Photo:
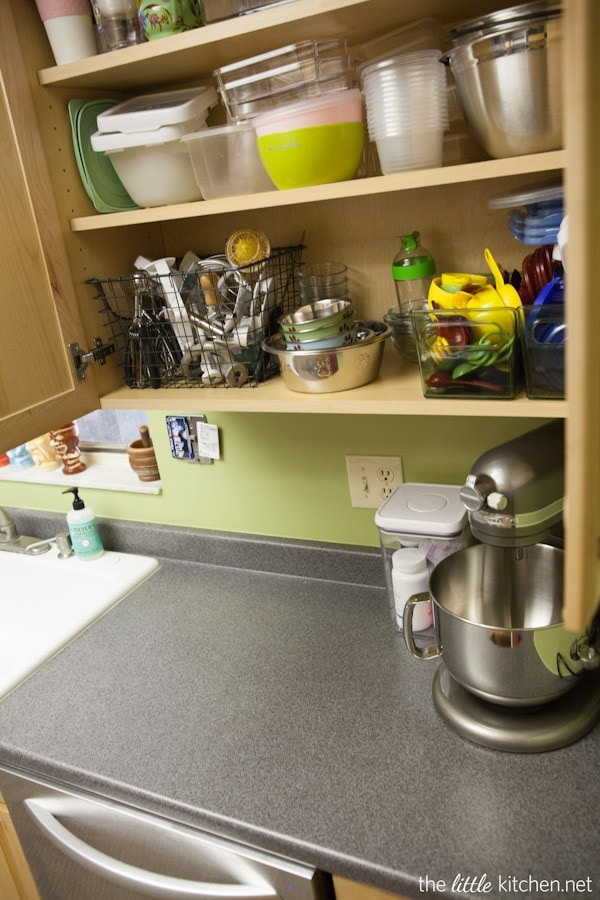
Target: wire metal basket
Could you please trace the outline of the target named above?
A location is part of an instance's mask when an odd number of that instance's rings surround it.
[[[305,245],[273,249],[267,259],[239,268],[230,267],[222,254],[200,259],[182,271],[162,261],[164,272],[157,268],[157,275],[140,270],[133,275],[101,279],[91,278],[87,283],[94,287],[99,308],[121,361],[125,382],[129,387],[138,389],[168,387],[252,387],[279,373],[277,363],[262,348],[262,340],[278,331],[278,318],[299,306],[298,271]]]

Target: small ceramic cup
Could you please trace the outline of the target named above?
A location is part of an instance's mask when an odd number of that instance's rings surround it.
[[[92,11],[89,0],[36,0],[38,11],[44,25],[56,64],[61,65],[97,54],[96,35],[92,15]]]

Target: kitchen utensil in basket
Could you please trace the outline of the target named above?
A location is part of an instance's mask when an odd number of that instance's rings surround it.
[[[278,373],[278,367],[262,347],[263,340],[277,331],[277,318],[300,306],[298,275],[304,245],[272,249],[267,257],[242,268],[231,266],[223,254],[201,257],[188,251],[177,269],[174,259],[151,262],[141,257],[135,262],[139,270],[135,275],[102,279],[90,279],[112,340],[122,360],[126,385],[133,388],[222,386],[229,387],[255,386]],[[160,272],[156,263],[169,264],[169,273],[160,265]]]

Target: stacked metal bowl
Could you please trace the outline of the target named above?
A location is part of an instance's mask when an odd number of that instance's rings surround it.
[[[277,358],[284,383],[292,390],[305,393],[323,393],[347,390],[367,384],[378,376],[382,360],[385,340],[393,330],[383,322],[373,321],[364,322],[356,321],[352,302],[348,299],[325,299],[304,306],[278,319],[280,332],[262,342],[263,349]]]

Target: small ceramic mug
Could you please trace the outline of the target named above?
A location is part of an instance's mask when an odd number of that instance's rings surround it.
[[[142,30],[148,40],[152,40],[200,27],[203,23],[202,13],[198,0],[156,0],[141,0],[139,7],[139,17]]]

